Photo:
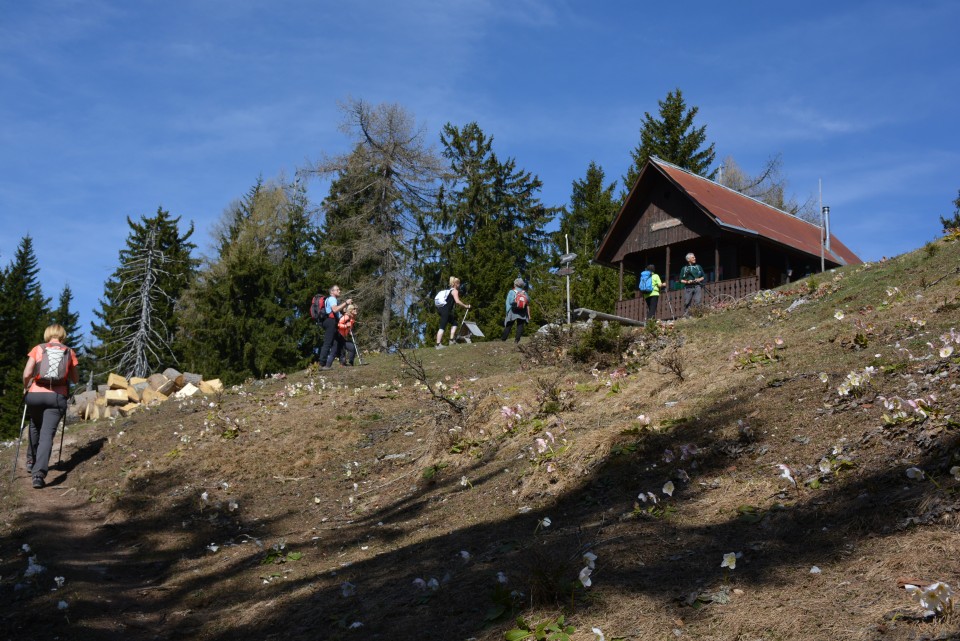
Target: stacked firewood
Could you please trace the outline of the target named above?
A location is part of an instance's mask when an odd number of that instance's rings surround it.
[[[68,406],[68,418],[87,421],[123,416],[127,416],[144,407],[161,403],[171,398],[180,399],[191,397],[197,394],[210,395],[217,394],[223,391],[223,385],[219,379],[205,380],[198,374],[180,372],[172,368],[168,368],[162,373],[155,373],[147,378],[133,377],[129,379],[111,372],[106,383],[97,387],[97,391],[86,391],[75,395],[72,404]]]

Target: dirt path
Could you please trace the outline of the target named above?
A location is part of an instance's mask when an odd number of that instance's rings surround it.
[[[105,522],[106,513],[101,503],[92,503],[85,492],[78,491],[73,482],[82,466],[91,464],[91,455],[97,447],[87,443],[78,444],[68,434],[64,441],[64,460],[48,472],[46,488],[34,489],[25,467],[24,452],[22,447],[15,480],[9,484],[9,467],[4,466],[9,488],[2,512],[3,523],[1,568],[3,604],[0,608],[0,627],[6,631],[0,638],[19,639],[106,639],[159,638],[155,632],[162,626],[162,614],[150,607],[152,586],[150,568],[137,560],[137,544],[123,544],[123,530]],[[25,578],[30,556],[45,570]],[[58,577],[62,577],[62,587],[57,587]]]

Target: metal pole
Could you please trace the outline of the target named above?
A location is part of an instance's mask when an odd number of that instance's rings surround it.
[[[11,477],[11,482],[15,477],[16,466],[18,462],[20,447],[22,439],[22,434],[24,426],[27,407],[24,401],[23,415],[19,432],[18,437],[17,446],[14,459]]]
[[[567,325],[571,325],[571,310],[570,277],[569,273],[566,277],[566,287],[567,309]],[[565,236],[565,253],[568,254],[570,253],[569,248],[569,242],[567,233]]]
[[[363,365],[361,356],[360,351],[355,338],[351,326],[350,332],[351,338],[354,344],[357,360],[358,358],[358,364],[362,366]]]
[[[824,228],[825,230],[823,214],[822,193],[822,179],[818,179],[820,215],[821,219],[820,232],[820,244],[821,266],[821,272],[822,274],[825,270],[824,241]]]

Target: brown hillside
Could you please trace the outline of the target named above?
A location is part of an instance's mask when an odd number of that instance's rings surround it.
[[[498,341],[417,352],[432,392],[411,378],[397,355],[369,355],[369,365],[248,382],[219,395],[174,401],[113,421],[68,426],[62,462],[43,490],[33,490],[21,465],[10,483],[12,450],[6,450],[0,542],[0,639],[89,640],[188,639],[234,641],[241,639],[502,639],[520,615],[531,625],[564,617],[572,639],[632,639],[960,639],[959,613],[927,616],[898,583],[901,578],[960,586],[960,469],[960,354],[960,242],[942,242],[890,261],[841,270],[664,329],[662,335],[623,331],[623,361],[605,354],[578,364],[567,354],[570,338],[522,350]],[[588,588],[578,581],[588,551],[596,556]],[[791,467],[799,488],[780,476],[779,463]],[[725,554],[739,553],[734,570],[720,568]],[[45,570],[26,576],[33,556]],[[884,406],[900,397],[903,415]]]

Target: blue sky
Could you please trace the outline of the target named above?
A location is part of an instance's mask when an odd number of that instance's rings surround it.
[[[55,299],[68,282],[86,329],[129,230],[125,218],[154,213],[160,206],[196,224],[195,242],[206,251],[210,231],[227,205],[248,190],[260,174],[269,179],[346,148],[337,103],[348,97],[404,105],[437,143],[442,124],[476,122],[493,138],[496,152],[543,179],[542,201],[550,206],[568,203],[571,182],[582,177],[590,160],[602,165],[609,180],[619,180],[628,167],[645,111],[657,114],[657,101],[679,86],[721,158],[732,156],[746,171],[758,171],[765,159],[780,152],[791,191],[804,201],[822,178],[824,203],[830,205],[834,233],[866,261],[910,251],[936,236],[960,188],[960,48],[957,44],[960,3],[952,1],[771,3],[767,2],[575,2],[563,0],[271,1],[234,0],[156,1],[46,0],[42,2],[6,2],[0,13],[0,265],[8,264],[22,235],[33,236],[45,294]],[[309,195],[319,202],[326,187],[315,183]]]

